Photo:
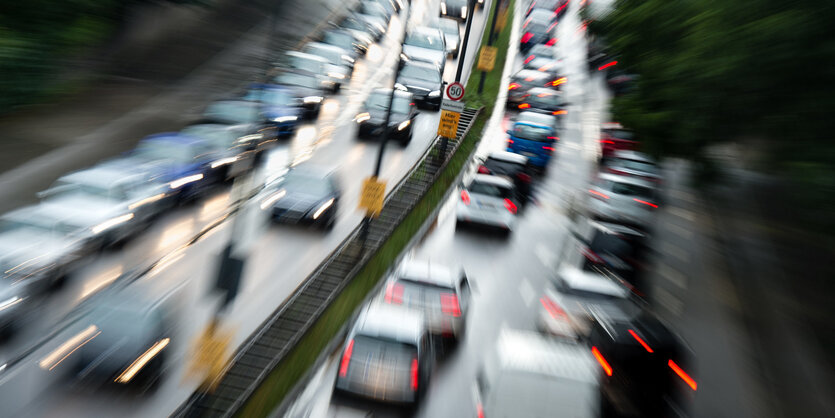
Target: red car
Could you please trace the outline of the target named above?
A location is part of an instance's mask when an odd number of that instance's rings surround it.
[[[600,144],[601,142],[602,160],[611,157],[614,152],[620,150],[636,150],[638,143],[634,138],[634,134],[630,131],[625,129],[620,123],[611,122],[609,123],[604,123],[601,128],[601,133]]]

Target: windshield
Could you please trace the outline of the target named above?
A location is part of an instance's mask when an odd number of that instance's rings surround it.
[[[349,50],[353,48],[353,37],[349,34],[338,32],[326,32],[323,41],[325,43],[335,45]]]
[[[405,65],[401,71],[401,75],[406,78],[409,78],[434,82],[440,82],[440,72],[432,68],[427,67],[410,65]]]
[[[563,106],[564,101],[561,95],[557,94],[539,93],[541,94],[534,95],[530,97],[531,102],[537,104],[551,105],[558,106]]]
[[[545,57],[554,58],[554,51],[549,47],[541,44],[535,46],[530,49],[530,54],[539,57]]]
[[[652,198],[653,194],[650,188],[628,183],[613,181],[609,181],[605,184],[607,190],[609,190],[613,193],[628,196],[647,198]]]
[[[183,130],[182,133],[188,135],[203,139],[216,147],[220,147],[224,148],[232,146],[237,138],[236,133],[227,129],[209,126],[193,126]]]
[[[203,115],[209,118],[227,123],[238,124],[250,123],[257,118],[257,106],[252,104],[229,102],[221,102],[210,105]]]
[[[469,192],[473,194],[484,195],[501,198],[509,198],[513,196],[510,189],[492,184],[475,181],[468,187]]]
[[[455,290],[451,288],[438,286],[426,283],[421,283],[401,278],[393,285],[402,289],[402,296],[404,305],[408,307],[418,308],[441,309],[441,299],[455,294]]]
[[[291,66],[295,68],[316,73],[322,73],[322,62],[310,57],[298,56],[292,55],[288,55],[289,61]]]
[[[521,124],[515,124],[513,131],[513,136],[517,138],[544,142],[548,142],[554,140],[547,138],[552,135],[552,130],[547,128]]]
[[[386,110],[390,99],[389,93],[372,93],[369,97],[366,103],[368,109]],[[393,112],[398,113],[409,113],[410,103],[409,99],[402,97],[395,97],[393,103]]]
[[[403,45],[408,45],[423,48],[434,50],[443,51],[444,47],[442,41],[439,36],[422,33],[412,32],[407,37]]]
[[[244,98],[244,100],[251,101],[258,101],[273,106],[294,106],[294,97],[284,91],[276,89],[251,89]]]
[[[547,31],[548,25],[542,22],[532,21],[525,27],[525,31],[530,33],[541,34]]]
[[[182,144],[170,141],[141,141],[135,150],[135,155],[143,159],[150,160],[170,160],[183,163],[192,162],[200,153],[200,151],[186,144]]]
[[[276,77],[276,81],[281,84],[303,87],[307,88],[316,89],[320,86],[319,80],[314,77],[303,74],[295,73],[283,73]]]
[[[308,45],[304,51],[306,53],[312,54],[326,59],[329,63],[334,64],[340,64],[342,59],[342,52],[336,49],[324,47],[319,45]],[[351,20],[353,22],[357,22],[352,20]]]
[[[283,188],[291,192],[320,196],[326,195],[330,193],[330,188],[327,180],[322,178],[299,173],[291,173],[287,175],[282,183]]]
[[[99,198],[110,199],[112,194],[116,194],[116,190],[112,191],[110,189],[93,185],[77,183],[73,183],[58,179],[53,187],[55,189],[59,191],[51,196],[52,197],[78,195],[94,196]]]
[[[519,164],[497,159],[489,158],[484,163],[485,167],[490,170],[490,174],[499,175],[513,175],[518,172],[522,170],[523,166]]]

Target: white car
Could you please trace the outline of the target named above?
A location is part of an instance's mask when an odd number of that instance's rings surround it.
[[[642,227],[648,227],[655,217],[655,212],[658,208],[658,193],[655,184],[634,177],[611,174],[600,174],[590,188],[589,212],[593,218]]]
[[[476,174],[468,184],[462,188],[459,200],[456,209],[457,224],[479,224],[492,227],[496,227],[510,233],[515,226],[518,208],[515,199],[516,193],[514,184],[506,178],[481,174]]]

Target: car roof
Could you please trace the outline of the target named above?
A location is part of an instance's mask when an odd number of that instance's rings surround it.
[[[532,111],[524,111],[519,113],[516,119],[516,123],[531,123],[526,121],[520,121],[520,119],[526,119],[539,121],[543,121],[547,119],[549,121],[548,125],[556,124],[557,120],[555,116],[549,114],[545,114]],[[544,126],[544,123],[536,123]]]
[[[647,154],[641,152],[630,150],[618,150],[613,153],[613,157],[621,159],[631,160],[644,162],[649,163],[656,164],[655,160]]]
[[[635,177],[629,176],[620,175],[609,173],[603,173],[599,174],[599,178],[603,180],[613,181],[614,182],[625,183],[648,188],[652,189],[656,186],[651,183]]]
[[[515,330],[504,328],[498,339],[495,358],[499,369],[519,371],[531,374],[550,376],[555,378],[593,384],[597,384],[599,374],[589,350],[584,345],[556,339],[531,331]]]
[[[483,174],[477,174],[473,176],[471,184],[475,182],[493,185],[506,188],[513,188],[513,183],[509,180],[503,177]]]
[[[453,269],[446,265],[432,262],[429,260],[407,260],[402,263],[397,273],[397,278],[444,287],[455,288],[455,284],[459,276],[455,275]]]
[[[450,28],[454,24],[457,29],[458,27],[458,22],[455,20],[451,18],[446,17],[442,17],[440,18],[439,19],[439,26],[442,24],[447,24]]]
[[[415,343],[419,340],[425,331],[425,327],[421,313],[402,307],[379,303],[372,303],[364,309],[357,320],[353,331],[355,335],[360,335],[378,338],[392,339],[397,341]]]
[[[345,49],[331,44],[325,44],[327,43],[313,41],[306,44],[306,47],[312,47],[318,49],[327,50],[331,50],[337,52],[345,53]]]
[[[510,152],[504,151],[494,151],[488,154],[487,158],[492,159],[519,164],[527,164],[528,158],[522,155]]]
[[[587,271],[571,266],[562,266],[559,271],[558,274],[566,286],[572,290],[576,290],[622,298],[627,298],[629,294],[629,290],[605,276],[595,272]]]
[[[322,63],[329,63],[326,59],[317,55],[296,51],[286,51],[285,55],[293,57],[308,59],[318,61]]]
[[[549,77],[549,74],[540,71],[529,69],[522,69],[512,76],[518,78],[528,78],[533,77],[538,79],[543,78]]]
[[[136,180],[142,181],[146,178],[142,173],[134,171],[130,168],[123,165],[111,164],[103,164],[101,165],[92,167],[74,172],[60,177],[58,180],[69,183],[90,185],[105,188],[109,188],[115,185]]]

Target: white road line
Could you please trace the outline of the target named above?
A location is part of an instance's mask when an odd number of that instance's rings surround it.
[[[683,262],[688,263],[690,262],[690,253],[682,249],[676,245],[669,242],[662,242],[661,247],[661,251],[666,254],[674,257]]]
[[[526,307],[530,307],[533,301],[536,294],[528,279],[524,277],[519,286],[519,291],[524,303]]]
[[[675,316],[680,316],[683,310],[683,303],[678,299],[662,288],[656,285],[653,290],[654,299],[657,302]]]
[[[695,214],[691,211],[677,207],[673,206],[668,208],[668,212],[673,215],[684,219],[690,222],[695,222]]]
[[[691,239],[693,235],[693,231],[675,224],[669,223],[664,223],[664,228],[673,233],[685,239]]]
[[[555,257],[555,254],[548,247],[541,243],[536,245],[534,253],[539,259],[543,265],[547,267],[551,267]]]
[[[662,262],[659,263],[657,271],[661,276],[682,289],[687,290],[687,278],[684,274]]]

